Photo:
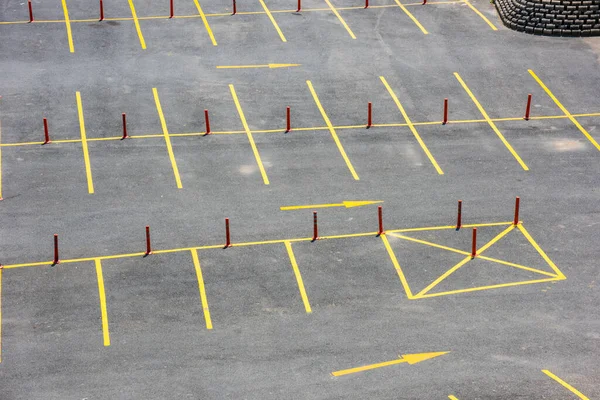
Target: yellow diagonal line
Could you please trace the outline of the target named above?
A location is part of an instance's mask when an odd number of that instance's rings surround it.
[[[159,117],[161,124],[166,145],[168,153],[172,166],[173,172],[175,177],[177,188],[181,189],[182,185],[178,168],[172,147],[171,141],[162,109],[158,93],[156,88],[153,88],[153,93]]]
[[[74,48],[72,35],[71,26],[66,0],[62,0],[62,4],[65,18],[65,21],[68,39],[69,47],[71,53],[74,53]]]
[[[548,282],[562,280],[559,278],[546,278],[542,279],[525,281],[508,283],[491,285],[472,288],[454,290],[450,291],[427,294],[416,297],[419,299],[427,298],[436,297],[455,294],[465,293],[477,291],[487,290],[501,288],[517,286],[529,284],[543,283]]]
[[[305,309],[306,313],[312,313],[312,311],[306,292],[301,274],[299,269],[297,263],[292,247],[291,243],[289,241],[285,241],[284,243],[292,266],[297,282],[299,290]]]
[[[201,269],[200,263],[196,249],[191,249],[190,251],[192,256],[193,262],[195,268],[198,284],[199,292],[205,320],[206,328],[209,330],[213,329],[207,298],[204,281]]]
[[[470,253],[465,251],[434,243],[398,234],[390,232],[387,233],[390,235],[402,239],[417,243],[437,248],[460,254],[467,256],[470,256]]]
[[[134,5],[132,0],[128,0],[132,14],[136,30],[138,34],[139,39],[141,46],[141,48],[145,50],[146,49],[146,45],[141,29],[137,15]]]
[[[264,2],[264,0],[259,0],[267,16],[268,16],[276,30],[280,38],[283,42],[287,42],[287,41],[280,28],[273,16]]]
[[[419,28],[424,34],[428,34],[428,32],[413,15],[413,14],[409,12],[406,8],[399,0],[395,0],[396,3],[405,13]]]
[[[356,39],[356,37],[350,28],[345,21],[341,16],[337,10],[332,4],[329,0],[325,0],[325,1],[331,10],[336,16],[341,23],[345,28],[351,37],[352,39]]]
[[[496,31],[498,30],[496,26],[484,15],[467,0],[463,0],[464,3],[479,16],[490,26],[492,30]]]
[[[421,138],[404,109],[402,105],[396,95],[383,76],[380,76],[380,79],[388,91],[393,100],[398,108],[402,114],[409,128],[434,167],[438,173],[438,174],[443,175],[444,173]]]
[[[0,364],[2,361],[2,269],[0,269]]]
[[[530,69],[528,71],[530,74],[543,89],[567,117],[594,146],[600,151],[600,145],[579,123],[573,116],[559,101],[554,95],[535,73]]]
[[[479,255],[478,258],[489,261],[501,264],[528,271],[552,277],[557,277],[557,275],[556,274],[529,267],[524,266],[519,264],[509,262],[502,260],[484,256]]]
[[[572,386],[554,374],[548,370],[542,370],[543,374],[544,373],[551,378],[576,395],[582,400],[589,400],[589,398],[588,397],[584,395]]]
[[[106,300],[105,290],[101,260],[98,258],[94,259],[97,276],[98,288],[100,305],[101,309],[102,328],[103,334],[103,340],[104,346],[110,346],[110,340]]]
[[[385,234],[379,236],[382,240],[382,241],[395,268],[401,282],[406,293],[408,299],[413,299],[414,297],[408,283],[406,278],[403,272],[392,248],[391,247],[389,242]]]
[[[0,201],[3,197],[2,196],[2,153],[1,136],[2,131],[1,126],[1,119],[0,122]]]
[[[76,92],[76,99],[78,111],[82,147],[88,187],[88,193],[93,194],[94,190],[89,153],[86,132],[84,117],[80,92]]]
[[[523,234],[542,257],[561,279],[566,279],[566,277],[557,267],[541,248],[532,237],[523,225],[524,224],[519,224],[517,227]]]
[[[363,371],[370,370],[387,366],[394,365],[407,362],[401,358],[395,360],[374,364],[342,370],[332,372],[332,375],[336,377]]]
[[[213,46],[217,46],[217,43],[214,36],[207,19],[198,1],[199,0],[194,0],[195,5],[208,33],[210,38],[213,45]]]
[[[466,84],[462,79],[459,74],[455,72],[454,74],[456,78],[467,93],[482,115],[489,125],[513,156],[518,162],[525,171],[529,170],[528,166],[524,162],[518,154],[513,148],[503,135],[498,129],[485,110],[474,95]]]

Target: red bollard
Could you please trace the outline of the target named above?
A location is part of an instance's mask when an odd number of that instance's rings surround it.
[[[225,248],[231,247],[230,230],[229,222],[229,218],[225,218],[226,237],[226,241]]]
[[[369,0],[365,0],[365,7],[363,8],[367,9],[369,6]]]
[[[528,94],[527,104],[526,106],[526,110],[524,118],[525,120],[529,120],[530,118],[530,111],[532,96],[531,94]]]
[[[151,246],[150,231],[150,227],[148,226],[146,226],[146,251],[145,255],[149,255],[152,254]]]
[[[444,100],[444,107],[443,120],[442,124],[444,125],[448,123],[448,100],[446,97]]]
[[[291,131],[291,113],[289,105],[286,109],[286,130],[285,132],[287,133]]]
[[[372,104],[370,101],[368,104],[368,119],[366,128],[368,129],[369,128],[372,126]]]
[[[313,236],[312,240],[313,242],[319,239],[318,234],[317,211],[313,211]]]
[[[59,257],[58,240],[58,235],[56,234],[54,234],[54,253],[53,264],[51,265],[56,265],[60,263]]]
[[[518,197],[516,197],[515,206],[515,212],[514,219],[513,223],[515,226],[519,224],[519,214],[520,198]]]
[[[49,135],[48,125],[47,120],[46,118],[43,118],[44,132],[44,144],[52,143],[51,142]]]
[[[462,200],[458,200],[458,208],[457,221],[456,230],[458,230],[461,228],[462,224]]]
[[[169,18],[173,18],[174,14],[174,0],[170,0],[170,14]]]
[[[236,6],[236,0],[233,0],[233,11],[232,15],[235,15],[237,11]]]
[[[122,118],[123,132],[122,139],[124,139],[128,138],[127,129],[126,114],[124,113],[122,113]]]
[[[298,4],[297,11],[295,12],[300,12],[301,10],[301,0],[298,0]]]
[[[423,5],[427,4],[427,0],[423,0],[422,6]]]
[[[211,133],[210,128],[210,124],[208,110],[206,109],[204,110],[205,120],[205,125],[206,131],[205,135],[209,135]]]
[[[477,254],[476,242],[477,234],[477,228],[473,228],[472,239],[472,247],[471,258],[475,258]]]
[[[378,206],[378,221],[379,225],[378,232],[377,236],[384,234],[383,222],[382,211],[382,206]]]
[[[29,21],[30,23],[34,21],[34,19],[32,9],[32,5],[31,0],[28,0],[29,17]]]
[[[103,4],[103,0],[99,0],[100,6],[100,17],[99,21],[103,21],[104,19],[104,13]]]

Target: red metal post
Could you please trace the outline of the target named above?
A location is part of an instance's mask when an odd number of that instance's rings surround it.
[[[205,120],[205,124],[206,132],[205,134],[207,135],[211,133],[210,128],[210,124],[208,110],[206,109],[204,110]]]
[[[318,239],[318,229],[317,216],[317,212],[315,211],[313,211],[313,236],[312,240],[315,241]]]
[[[446,97],[444,100],[444,107],[443,120],[442,124],[447,124],[448,120],[448,100]]]
[[[382,211],[382,206],[378,206],[378,219],[379,225],[378,232],[378,236],[382,235],[384,232],[383,222]]]
[[[124,113],[122,113],[122,118],[123,132],[122,139],[124,139],[128,138],[127,127],[126,114]]]
[[[29,17],[29,21],[30,23],[34,21],[34,19],[32,9],[32,5],[31,0],[28,0]]]
[[[369,128],[372,126],[372,104],[370,101],[368,104],[368,119],[366,128],[368,129]]]
[[[103,21],[104,19],[104,13],[103,4],[103,0],[99,0],[100,6],[100,17],[99,21]]]
[[[427,0],[423,0],[422,6],[423,5],[427,4]]]
[[[462,224],[462,200],[458,200],[458,209],[457,222],[456,229],[458,230],[461,228]]]
[[[472,247],[471,258],[475,258],[477,254],[476,240],[477,236],[477,228],[473,228],[472,239]]]
[[[286,133],[291,131],[291,111],[289,105],[286,109]]]
[[[233,0],[233,11],[232,15],[235,15],[237,11],[236,6],[236,0]]]
[[[363,8],[367,9],[369,6],[369,0],[365,0],[365,7]]]
[[[49,132],[47,120],[46,118],[43,118],[44,132],[44,144],[47,144],[51,142],[49,135]]]
[[[54,234],[54,252],[53,265],[59,264],[60,263],[59,256],[58,239],[58,235],[56,234]]]
[[[531,94],[528,94],[527,104],[526,106],[526,110],[524,118],[525,120],[529,120],[530,118],[530,111],[532,96]]]
[[[297,11],[295,12],[300,12],[301,10],[301,0],[298,0],[298,4]]]
[[[520,198],[518,197],[516,197],[515,206],[515,212],[513,224],[516,225],[518,225],[519,221],[519,214]]]
[[[174,0],[170,0],[170,17],[168,18],[173,18],[174,14]]]
[[[230,231],[229,218],[225,218],[226,237],[226,241],[225,248],[231,247]]]
[[[152,254],[151,246],[150,231],[150,227],[148,226],[146,226],[146,253],[144,254],[148,255]]]

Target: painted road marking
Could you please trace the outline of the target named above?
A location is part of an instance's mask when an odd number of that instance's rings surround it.
[[[332,372],[332,376],[341,376],[345,375],[379,368],[402,363],[407,363],[411,365],[430,359],[449,353],[448,351],[444,352],[438,352],[422,353],[401,355],[399,359],[394,360],[380,363],[367,365],[359,367],[353,368]]]
[[[294,67],[302,65],[300,64],[285,64],[269,63],[271,64],[266,64],[246,65],[242,65],[220,66],[216,66],[217,69],[242,69],[263,68],[267,68],[272,69],[290,67]]]
[[[198,13],[202,20],[208,33],[210,38],[213,45],[213,46],[217,46],[217,43],[214,36],[207,19],[198,1],[199,0],[194,0],[195,5],[198,11]]]
[[[98,258],[94,259],[97,277],[99,298],[101,311],[102,326],[103,336],[103,340],[104,346],[110,346],[110,338],[108,321],[106,299],[105,290],[101,260]]]
[[[82,147],[83,151],[84,161],[87,179],[88,188],[88,192],[93,195],[94,190],[89,153],[87,142],[86,132],[80,92],[76,92],[76,99],[78,111],[80,128],[81,140]]]
[[[140,43],[142,49],[146,50],[146,45],[141,29],[137,15],[133,2],[133,0],[128,0],[130,7],[133,19]]]
[[[600,151],[600,146],[596,140],[587,132],[574,117],[559,101],[554,95],[535,73],[530,69],[528,71],[530,74],[549,96],[561,110],[565,115],[580,131],[596,148],[596,149]]]
[[[280,38],[283,42],[287,42],[287,41],[276,21],[263,0],[259,0],[266,14],[269,18],[276,30]]]
[[[395,2],[405,13],[419,28],[423,33],[424,34],[428,34],[428,32],[420,23],[414,16],[413,14],[409,12],[403,4],[398,0],[394,0]]]
[[[265,185],[269,185],[270,183],[263,164],[259,153],[250,129],[248,125],[244,114],[237,96],[234,86],[230,83],[229,87],[241,121],[252,149],[254,155]]]
[[[329,0],[324,0],[327,4],[332,12],[333,12],[352,38],[352,39],[356,39],[356,37],[353,32],[339,13]]]
[[[485,110],[465,83],[462,79],[459,74],[455,72],[454,74],[456,78],[472,100],[477,107],[484,118],[496,134],[511,153],[521,166],[524,170],[528,171],[530,169],[528,167],[517,153],[509,143],[498,129]]]
[[[531,244],[542,257],[555,272],[557,276],[562,279],[566,279],[566,277],[557,267],[554,263],[546,254],[537,243],[525,228],[521,222],[517,227],[529,241]]]
[[[315,102],[322,116],[337,147],[353,177],[356,181],[360,179],[356,172],[345,151],[332,124],[323,108],[315,90],[312,85],[311,81],[307,80],[306,82],[312,95]]]
[[[1,118],[0,120],[0,200],[4,199],[3,198],[2,193],[2,154],[1,135],[2,131],[1,126]]]
[[[449,400],[459,400],[459,399],[452,395],[450,395],[448,396]]]
[[[463,0],[464,3],[472,10],[478,15],[489,25],[492,30],[497,31],[498,29],[491,21],[476,8],[468,1],[470,0]]]
[[[414,297],[411,290],[406,278],[397,259],[393,250],[390,245],[388,240],[385,234],[381,234],[380,237],[387,251],[391,261],[397,273],[408,299],[413,299]]]
[[[548,370],[542,370],[542,372],[566,388],[574,394],[578,396],[581,400],[589,400],[589,398],[584,395],[572,386],[563,380],[558,377]]]
[[[207,330],[212,330],[213,328],[212,322],[210,314],[204,281],[201,269],[200,263],[196,249],[190,249],[194,266],[196,273],[197,278],[200,297],[206,326]]]
[[[70,52],[74,54],[74,48],[72,35],[71,26],[66,0],[62,0],[62,5],[64,13],[65,21],[66,28],[69,46]]]
[[[296,278],[299,290],[305,309],[306,313],[312,313],[312,310],[306,292],[301,274],[299,269],[297,263],[292,247],[291,243],[289,241],[285,241],[284,243]]]
[[[342,203],[322,204],[307,205],[293,206],[286,206],[280,207],[280,210],[286,211],[287,210],[310,209],[317,208],[342,207],[349,208],[381,203],[384,201],[343,201]]]
[[[380,76],[380,80],[384,85],[398,108],[402,114],[409,128],[417,140],[423,150],[438,173],[438,174],[443,175],[444,173],[431,153],[421,138],[411,121],[407,114],[402,105],[399,101],[396,95],[383,76]]]
[[[175,177],[177,188],[181,189],[182,185],[180,175],[172,147],[170,136],[167,127],[165,119],[158,94],[157,89],[153,88],[153,93],[156,105],[157,110],[161,124],[162,129],[168,153],[172,166],[173,172]]]
[[[2,274],[3,270],[4,269],[0,268],[0,364],[2,361]]]

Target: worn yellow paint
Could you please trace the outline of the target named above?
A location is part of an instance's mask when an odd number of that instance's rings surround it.
[[[582,400],[588,400],[590,399],[572,386],[554,374],[548,370],[542,370],[542,372],[557,382],[577,396]]]
[[[489,25],[492,30],[497,31],[498,29],[491,21],[476,8],[468,1],[470,0],[463,0],[464,3],[479,16]]]
[[[267,64],[244,65],[217,66],[215,67],[218,69],[245,69],[264,68],[275,69],[279,68],[294,67],[300,66],[302,64],[296,64],[274,63],[271,63]]]
[[[340,22],[348,32],[352,39],[356,39],[356,36],[336,9],[329,0],[324,0],[327,4],[332,12],[333,12]]]
[[[343,201],[342,203],[320,204],[308,205],[290,206],[286,206],[280,207],[280,211],[281,210],[285,211],[290,210],[307,209],[320,208],[341,207],[350,208],[368,205],[380,203],[384,201]]]
[[[142,49],[146,50],[146,45],[141,29],[137,15],[133,2],[133,0],[128,0],[136,30],[139,38],[140,44]]]
[[[190,249],[194,266],[196,273],[198,284],[199,292],[205,320],[206,328],[211,331],[213,328],[205,287],[204,281],[201,269],[200,263],[196,249]]]
[[[418,142],[421,147],[438,173],[438,174],[443,175],[444,173],[418,133],[396,95],[384,77],[380,76],[381,81],[388,91],[393,100],[403,116],[409,128]]]
[[[65,20],[66,29],[67,33],[68,40],[70,52],[74,54],[74,48],[72,35],[71,26],[66,0],[62,0],[62,4]]]
[[[110,346],[110,341],[109,326],[108,321],[106,300],[105,289],[101,260],[97,257],[94,261],[96,270],[98,286],[99,297],[101,312],[103,339],[104,346]]]
[[[0,200],[4,199],[3,198],[2,193],[2,146],[0,145]],[[1,135],[2,131],[1,126],[1,118],[0,121],[0,142],[1,144]]]
[[[424,34],[428,34],[428,32],[420,23],[414,16],[413,14],[409,12],[403,4],[398,0],[394,0],[395,2],[410,19],[416,24],[423,33]]]
[[[299,269],[297,263],[292,247],[291,243],[289,241],[285,241],[284,243],[296,278],[299,290],[305,309],[306,313],[312,313],[312,311],[308,298],[304,285],[302,277]]]
[[[380,237],[387,251],[391,261],[397,273],[408,299],[413,299],[414,297],[411,290],[406,278],[397,259],[393,250],[385,234],[381,234]]]
[[[3,272],[2,268],[0,268],[0,364],[2,361],[2,272]]]
[[[452,395],[450,395],[448,396],[449,400],[459,400],[458,398]]]
[[[287,41],[280,28],[264,1],[265,0],[259,0],[266,14],[269,18],[276,30],[282,42],[287,42]]]
[[[360,179],[356,172],[345,151],[340,141],[334,128],[325,111],[311,82],[312,81],[307,80],[306,82],[312,95],[315,102],[322,116],[337,147],[353,177],[356,181]]]
[[[207,19],[198,1],[199,0],[193,0],[197,9],[198,13],[202,20],[208,33],[210,38],[213,45],[213,46],[217,46],[217,43],[214,36]]]
[[[464,289],[460,289],[442,292],[430,293],[416,297],[419,299],[444,296],[447,295],[452,295],[471,292],[494,289],[510,287],[532,284],[542,283],[555,281],[562,280],[559,278],[553,277],[555,278],[546,278],[540,279],[499,284]]]
[[[562,279],[566,279],[566,277],[557,267],[541,248],[529,233],[521,222],[517,227],[523,234],[528,240],[531,244],[542,257],[555,272],[558,277]]]
[[[92,178],[91,167],[88,148],[84,117],[82,108],[82,104],[80,92],[76,92],[76,99],[78,111],[82,147],[88,187],[88,192],[93,195],[94,191],[93,180]]]
[[[433,358],[449,353],[450,352],[432,352],[428,353],[423,353],[402,355],[399,359],[389,361],[380,363],[373,364],[332,372],[332,375],[337,377],[345,375],[379,368],[402,363],[407,363],[411,365]]]
[[[164,115],[162,109],[157,89],[153,88],[153,93],[156,105],[157,110],[161,124],[166,145],[168,153],[171,163],[176,182],[177,188],[181,189],[182,185],[180,176],[177,164],[172,147],[170,136],[167,127]]]

